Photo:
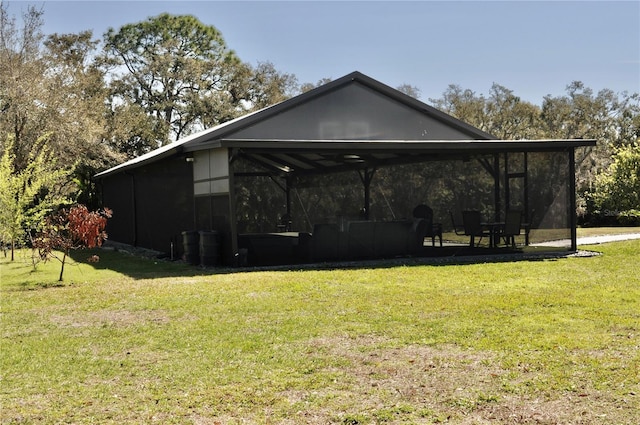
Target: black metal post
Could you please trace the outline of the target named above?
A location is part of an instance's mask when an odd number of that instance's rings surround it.
[[[569,186],[569,218],[571,234],[571,251],[577,251],[577,228],[576,205],[576,194],[575,171],[575,148],[569,148],[569,179],[570,177]]]
[[[500,219],[500,212],[501,206],[500,197],[501,199],[500,192],[500,179],[499,154],[495,153],[494,156],[493,174],[494,178],[494,194],[495,206],[494,221],[499,223]]]
[[[524,218],[525,222],[531,224],[530,217],[531,217],[529,209],[529,194],[528,171],[528,152],[524,151],[524,206],[523,204],[524,209]]]
[[[510,181],[509,165],[509,161],[508,152],[504,152],[504,183],[505,189],[504,187],[505,199],[505,211],[509,210],[511,206]],[[496,221],[500,221],[498,218]]]
[[[239,237],[238,232],[238,218],[236,213],[235,182],[235,178],[232,166],[233,159],[235,155],[235,150],[229,149],[227,154],[229,163],[228,172],[229,186],[228,190],[229,208],[229,216],[231,247],[231,252],[229,257],[234,258],[239,253],[238,248],[239,243],[238,241]]]

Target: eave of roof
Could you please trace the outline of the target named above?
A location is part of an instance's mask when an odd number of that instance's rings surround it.
[[[105,176],[139,167],[145,164],[154,162],[167,157],[184,152],[187,145],[197,145],[203,142],[215,139],[217,135],[228,127],[232,126],[237,122],[259,112],[259,111],[237,118],[216,126],[191,135],[161,147],[111,168],[96,174],[93,178],[101,178]]]
[[[291,175],[324,174],[347,170],[374,168],[421,162],[449,160],[467,160],[471,158],[510,152],[560,152],[583,146],[595,146],[595,140],[440,140],[436,141],[412,140],[378,140],[372,141],[334,140],[234,140],[224,139],[212,144],[210,148],[226,148],[234,150],[233,156],[244,158],[262,168],[267,175]],[[250,172],[246,175],[256,175]]]
[[[463,151],[472,150],[480,150],[490,152],[517,151],[528,151],[584,147],[597,145],[595,139],[550,139],[528,140],[468,140],[464,139],[460,140],[276,140],[254,139],[220,139],[207,144],[207,148],[237,148],[250,149],[256,151],[294,151],[298,150],[311,151],[400,151],[433,152],[445,150]],[[195,151],[200,149],[185,148],[185,152]]]
[[[377,153],[384,152],[398,154],[484,154],[508,152],[527,152],[558,150],[592,146],[596,146],[596,140],[590,139],[553,139],[531,140],[372,140],[307,140],[219,139],[189,146],[186,142],[171,144],[145,155],[98,174],[94,177],[99,178],[136,168],[148,162],[154,162],[158,160],[175,154],[188,153],[205,149],[226,148],[242,150],[246,152],[279,154],[299,152],[322,153],[334,152],[343,154],[348,153],[356,154]],[[203,136],[194,135],[192,140],[197,140]]]

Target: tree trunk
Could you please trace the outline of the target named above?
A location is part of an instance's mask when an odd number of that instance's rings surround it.
[[[61,261],[61,269],[58,282],[62,282],[63,280],[63,275],[65,263],[67,255],[67,253],[66,249],[63,253],[63,257]]]
[[[15,242],[13,239],[11,242],[11,260],[13,263],[14,259],[15,243]]]

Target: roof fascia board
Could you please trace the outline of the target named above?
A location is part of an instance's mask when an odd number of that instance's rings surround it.
[[[373,141],[365,140],[292,140],[236,139],[224,139],[217,141],[216,146],[231,148],[238,148],[265,151],[275,150],[280,151],[315,151],[319,150],[326,151],[374,151],[378,150],[393,151],[410,151],[414,150],[423,151],[454,150],[475,150],[492,151],[515,150],[549,150],[592,146],[596,146],[596,140],[590,139],[556,139],[522,140],[445,140],[436,141],[432,140],[427,141],[421,140],[377,140]]]
[[[113,174],[127,171],[141,166],[145,164],[154,162],[183,152],[183,149],[181,144],[174,146],[170,144],[133,159],[111,168],[96,174],[93,178],[102,178]],[[167,148],[169,149],[162,149]]]

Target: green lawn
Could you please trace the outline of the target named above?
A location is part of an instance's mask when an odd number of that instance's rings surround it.
[[[213,273],[175,263],[140,259],[122,253],[103,251],[100,263],[67,266],[64,284],[56,284],[59,264],[49,263],[33,271],[29,253],[21,250],[15,263],[1,257],[0,423],[143,423],[210,424],[259,423],[310,424],[445,423],[465,424],[564,423],[638,425],[640,417],[640,240],[587,247],[604,255],[550,260],[437,266],[430,265],[328,270]]]
[[[640,233],[640,227],[593,227],[591,228],[588,227],[584,228],[577,228],[577,236],[580,237],[601,236],[604,235],[618,235],[636,233]]]

